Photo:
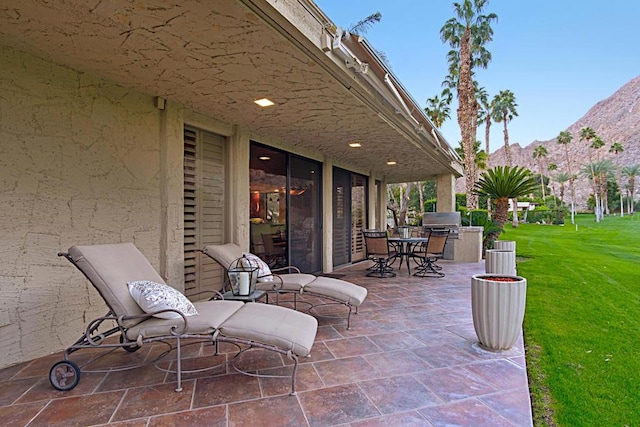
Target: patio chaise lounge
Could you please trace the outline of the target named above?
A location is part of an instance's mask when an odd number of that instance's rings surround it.
[[[308,356],[316,336],[317,320],[309,315],[283,307],[258,303],[243,303],[239,301],[211,300],[192,303],[180,293],[167,285],[140,251],[131,243],[73,246],[66,253],[60,253],[78,268],[93,284],[104,300],[109,309],[107,315],[89,322],[85,334],[64,352],[64,360],[54,364],[50,372],[50,380],[53,386],[60,390],[69,390],[76,386],[80,378],[80,367],[69,359],[69,355],[81,349],[120,347],[132,353],[145,344],[159,341],[169,344],[170,350],[176,354],[177,391],[181,391],[181,341],[187,339],[206,340],[217,347],[219,342],[229,342],[237,345],[239,351],[236,356],[252,348],[266,349],[285,355],[293,361],[291,380],[292,385],[291,394],[295,394],[295,381],[299,357]],[[111,327],[108,331],[99,330],[104,321]],[[111,336],[120,338],[120,342],[105,339]]]
[[[294,297],[294,308],[297,308],[296,294],[313,295],[347,306],[349,310],[347,317],[347,329],[350,329],[350,321],[352,310],[355,306],[357,314],[357,309],[363,302],[367,295],[367,289],[352,283],[338,279],[301,273],[296,267],[290,266],[274,270],[267,275],[283,270],[296,271],[296,273],[286,274],[273,274],[274,279],[270,281],[259,281],[257,289],[275,293],[276,297],[282,293],[292,293]],[[243,252],[238,245],[231,243],[219,245],[208,245],[201,251],[213,259],[226,269],[235,261],[243,256]],[[312,304],[310,311],[314,308]]]

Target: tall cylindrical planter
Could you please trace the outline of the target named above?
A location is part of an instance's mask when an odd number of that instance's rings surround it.
[[[510,250],[514,252],[516,252],[516,242],[514,241],[498,240],[494,241],[494,248],[492,249],[501,250]]]
[[[485,271],[489,274],[493,274],[516,275],[516,262],[515,251],[509,250],[503,250],[494,249],[486,251],[485,264]]]
[[[527,283],[526,279],[515,275],[483,274],[473,276],[471,281],[472,301],[472,311],[474,327],[481,346],[490,350],[509,350],[520,336],[524,315],[526,300],[526,289]]]

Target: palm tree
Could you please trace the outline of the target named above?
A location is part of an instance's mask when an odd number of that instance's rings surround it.
[[[601,219],[604,214],[609,215],[607,188],[608,184],[608,180],[606,175],[601,175],[598,180],[598,189],[600,193],[600,205]],[[600,161],[600,150],[605,144],[600,136],[596,135],[593,140],[590,146],[597,154],[597,161]]]
[[[554,207],[556,204],[556,199],[555,186],[552,179],[549,179],[549,183],[551,190],[551,194],[553,195],[554,199]],[[548,163],[547,170],[549,173],[554,172],[558,169],[557,163]]]
[[[603,187],[607,185],[602,183],[603,177],[606,182],[606,177],[607,177],[614,167],[609,160],[598,160],[584,165],[580,172],[583,176],[591,180],[594,190],[595,205],[594,210],[596,217],[596,222],[599,222],[603,217],[603,206],[599,202],[599,192],[600,194],[600,200],[603,200],[601,196]]]
[[[561,172],[555,175],[555,181],[559,183],[560,187],[560,195],[561,203],[564,203],[565,184],[570,178],[569,174],[565,172]]]
[[[509,166],[512,166],[512,161],[509,143],[508,124],[513,118],[518,116],[516,109],[517,105],[514,93],[509,90],[502,90],[496,95],[495,95],[493,100],[494,106],[494,110],[493,118],[497,123],[502,122],[504,126],[503,132],[504,138],[505,155]]]
[[[624,217],[624,205],[623,200],[622,189],[621,172],[619,162],[619,154],[624,151],[623,145],[619,142],[614,142],[611,146],[609,150],[610,153],[614,153],[616,161],[616,180],[619,188],[620,196],[620,209],[621,217]]]
[[[445,99],[446,95],[447,94],[443,94],[443,99],[439,98],[437,94],[432,98],[428,98],[427,101],[428,105],[424,109],[425,112],[434,125],[438,128],[440,128],[446,119],[450,118],[449,100]]]
[[[568,144],[571,143],[573,137],[572,134],[567,131],[561,131],[556,139],[557,143],[564,146],[565,155],[567,163],[568,177],[570,187],[571,197],[571,223],[574,224],[575,210],[575,197],[574,180],[574,176],[571,169],[571,164],[568,151]]]
[[[478,88],[476,96],[479,103],[479,109],[478,124],[485,124],[485,151],[488,155],[490,152],[490,129],[492,122],[492,115],[494,107],[493,100],[489,100],[488,94],[485,88]]]
[[[592,128],[588,127],[583,127],[580,132],[580,141],[586,141],[589,146],[589,144],[590,140],[595,138],[597,136],[595,131]],[[592,160],[590,157],[590,161]]]
[[[543,173],[542,163],[542,159],[546,157],[548,153],[547,149],[542,145],[538,145],[533,151],[532,157],[537,160],[542,190],[543,201],[546,197],[545,192],[545,187]]]
[[[477,140],[474,144],[475,164],[476,170],[482,170],[487,168],[487,164],[488,156],[485,151],[480,149],[481,142]],[[464,160],[465,156],[464,151],[462,146],[462,142],[459,142],[459,147],[455,148],[456,153]]]
[[[493,200],[495,207],[493,218],[502,228],[508,219],[509,199],[515,199],[530,194],[537,187],[537,183],[528,169],[521,167],[497,166],[482,173],[479,180],[474,187],[474,192],[479,195],[483,195],[489,197]]]
[[[374,13],[361,20],[355,24],[353,24],[348,28],[348,32],[354,34],[361,35],[365,34],[372,25],[381,21],[382,16],[381,13],[378,11]]]
[[[586,141],[589,148],[593,149],[593,147],[588,143],[593,139],[597,137],[596,132],[590,127],[583,127],[580,131],[580,136],[579,138],[580,142]],[[596,202],[596,206],[599,207],[599,203],[598,196],[596,188],[597,185],[596,180],[591,180],[592,184],[594,187],[594,197]],[[593,163],[592,150],[588,150],[589,163],[587,164],[592,165]],[[600,221],[599,220],[599,216],[596,211],[596,222]],[[593,171],[591,171],[591,175],[593,175]]]
[[[493,39],[492,21],[497,20],[497,15],[493,13],[483,15],[486,0],[465,0],[461,3],[453,3],[455,16],[446,21],[440,31],[442,43],[448,43],[452,50],[448,54],[450,82],[456,82],[456,86],[458,102],[457,118],[461,133],[466,168],[465,179],[465,184],[467,195],[467,208],[477,208],[477,197],[473,194],[473,190],[476,177],[473,147],[476,140],[477,118],[478,104],[475,97],[475,86],[473,80],[473,68],[486,68],[491,59],[491,55],[484,45]]]
[[[633,165],[631,166],[626,166],[622,168],[622,174],[628,178],[627,188],[629,192],[628,203],[628,211],[631,216],[634,212],[635,196],[635,177],[640,175],[640,165]]]

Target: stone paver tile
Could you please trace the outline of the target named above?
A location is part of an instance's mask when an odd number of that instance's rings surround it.
[[[352,358],[339,359],[315,363],[313,363],[318,373],[325,384],[329,386],[354,382],[371,379],[375,371],[371,365],[367,363],[365,359],[361,357],[350,357]]]
[[[482,427],[513,427],[513,424],[508,421],[482,403],[474,399],[471,399],[460,402],[421,409],[417,411],[425,416],[435,427],[465,426]]]
[[[0,407],[0,425],[5,426],[26,426],[29,421],[49,402],[45,401],[39,401],[41,402],[36,402],[17,405],[13,405]]]
[[[441,346],[425,347],[412,350],[415,354],[427,362],[434,367],[446,367],[466,364],[479,360],[478,356],[473,354],[472,352],[465,348],[448,345],[439,345]]]
[[[227,427],[227,410],[225,405],[217,406],[170,414],[152,417],[149,420],[148,427],[173,427],[188,426]]]
[[[36,384],[42,380],[38,378],[25,378],[21,379],[16,379],[0,382],[0,406],[10,405],[15,402],[26,392]]]
[[[437,369],[415,374],[414,377],[420,381],[445,401],[448,402],[495,392],[497,389],[482,379],[477,377],[470,373],[461,369],[445,368],[443,369]]]
[[[498,389],[503,390],[508,390],[516,388],[527,387],[526,369],[510,361],[503,359],[499,359],[467,365],[464,368],[478,377],[483,379],[493,385]]]
[[[98,424],[102,424],[108,422],[125,394],[124,390],[109,392],[54,400],[38,414],[31,424],[35,426],[45,425],[49,427],[58,426],[70,427],[73,426],[84,426]]]
[[[50,383],[48,375],[41,379],[23,395],[18,399],[17,403],[24,403],[42,400],[47,400],[64,398],[89,394],[93,392],[103,380],[106,374],[102,373],[87,373],[81,371],[80,381],[74,388],[68,391],[60,391],[54,388]],[[132,385],[139,385],[136,382]],[[137,378],[134,376],[134,382]]]
[[[283,427],[296,427],[303,426],[307,424],[306,420],[298,399],[294,396],[285,395],[239,403],[229,405],[229,426],[239,426],[270,427],[274,426]]]
[[[505,392],[482,396],[478,398],[498,413],[518,426],[532,426],[532,417],[529,390],[528,387],[524,387],[518,390],[512,390]]]
[[[222,376],[203,378],[197,379],[195,389],[192,407],[198,408],[242,401],[252,399],[262,398],[258,378],[239,374],[231,374]]]
[[[380,353],[381,349],[376,345],[367,337],[354,337],[328,341],[324,343],[330,351],[338,358],[348,357],[358,355],[362,355],[374,353]]]
[[[458,344],[467,340],[455,334],[443,329],[420,329],[408,331],[410,335],[419,340],[427,347],[434,346],[440,346],[448,344]]]
[[[396,377],[386,378],[363,382],[359,383],[360,387],[383,414],[387,414],[412,410],[427,406],[431,406],[442,403],[442,400],[437,397],[434,393],[430,391],[422,384],[411,376],[398,376]]]
[[[281,376],[285,378],[265,377],[259,377],[259,382],[264,396],[273,396],[291,393],[291,374],[293,367],[288,365],[288,367],[259,371],[260,374],[267,375]],[[296,392],[321,388],[325,385],[311,364],[299,365],[296,377]]]
[[[421,341],[404,332],[394,332],[390,333],[380,334],[371,336],[368,338],[384,351],[390,351],[423,347],[424,345]]]
[[[193,394],[194,380],[182,382],[183,391],[179,392],[175,391],[176,383],[169,383],[152,386],[129,389],[122,403],[118,408],[113,417],[113,421],[118,421],[171,413],[190,409],[191,402]]]
[[[415,372],[420,372],[429,369],[430,365],[425,361],[410,351],[408,350],[400,350],[402,351],[387,352],[379,354],[364,356],[365,360],[379,372],[381,376],[397,375]]]
[[[349,425],[352,427],[432,427],[433,425],[425,419],[422,415],[417,412],[409,412],[405,413],[400,413],[387,415],[380,417],[352,423]]]
[[[379,412],[361,389],[356,384],[351,384],[300,393],[299,398],[304,412],[311,426],[330,426],[348,423],[379,416]]]

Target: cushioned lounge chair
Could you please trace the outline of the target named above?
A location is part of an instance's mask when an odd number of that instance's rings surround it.
[[[275,293],[276,297],[281,293],[294,293],[294,308],[297,308],[296,294],[306,294],[318,296],[347,306],[349,310],[347,317],[347,329],[350,329],[350,319],[353,308],[358,308],[363,302],[367,295],[367,289],[343,280],[301,273],[296,267],[289,266],[282,269],[274,270],[273,273],[280,271],[294,271],[294,273],[284,274],[274,274],[274,281],[259,282],[256,288],[270,292]],[[235,261],[243,256],[241,248],[232,243],[220,245],[208,245],[201,251],[213,259],[226,269]]]
[[[287,308],[259,303],[243,303],[239,301],[211,300],[192,303],[198,314],[185,315],[183,311],[172,309],[145,312],[129,291],[128,283],[152,282],[171,294],[177,292],[168,287],[141,252],[131,243],[84,246],[73,246],[65,253],[60,253],[79,269],[95,287],[109,308],[107,315],[90,322],[84,335],[65,351],[64,360],[57,363],[50,370],[50,380],[53,386],[60,390],[69,390],[76,386],[80,378],[80,368],[68,356],[81,349],[119,347],[131,353],[147,343],[159,341],[169,343],[176,356],[177,391],[181,391],[181,339],[204,339],[217,347],[218,342],[228,342],[238,345],[239,351],[236,356],[251,348],[261,348],[284,354],[294,362],[291,378],[292,385],[291,394],[295,394],[295,381],[299,357],[308,356],[314,341],[317,329],[317,320],[311,316]],[[120,338],[120,342],[105,339],[112,335]],[[167,319],[155,317],[167,314],[176,318]],[[178,293],[188,305],[192,304]],[[102,329],[115,325],[109,330]]]

